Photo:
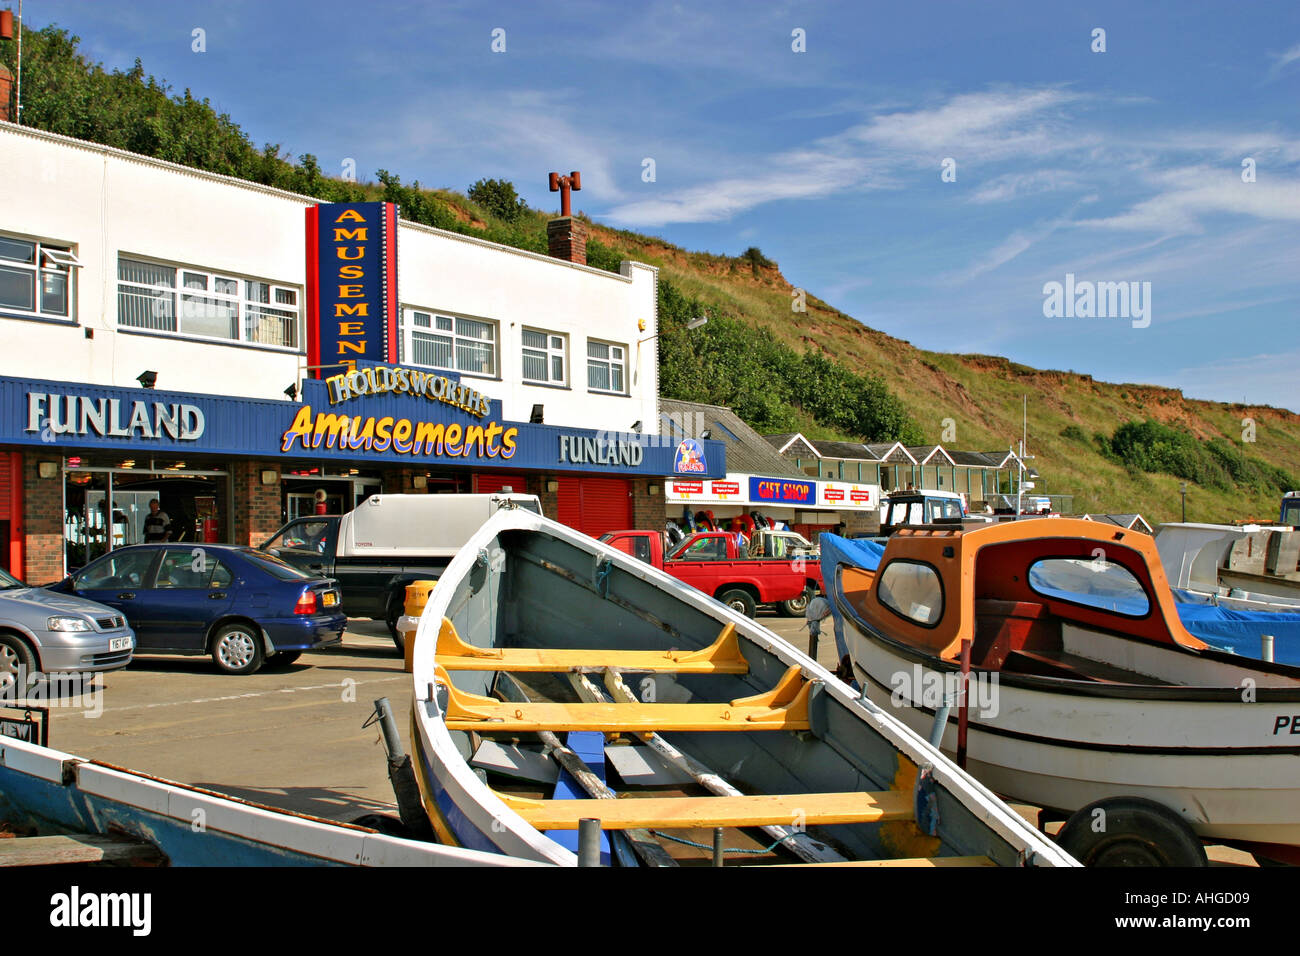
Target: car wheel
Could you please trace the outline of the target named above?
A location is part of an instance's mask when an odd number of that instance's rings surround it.
[[[718,598],[721,602],[751,618],[756,615],[756,603],[754,598],[748,591],[741,589],[732,589],[721,594]]]
[[[263,665],[263,655],[260,635],[252,625],[236,623],[225,626],[219,630],[214,638],[212,648],[212,657],[218,668],[225,673],[243,675],[257,671]]]
[[[34,652],[22,639],[10,634],[0,634],[0,690],[4,695],[19,698],[26,696],[26,685],[14,688],[21,681],[25,681],[28,676],[37,673],[38,667]]]
[[[393,592],[390,596],[387,606],[386,621],[392,639],[398,651],[404,654],[404,643],[398,628],[398,622],[404,611],[404,589],[400,592]]]
[[[267,658],[265,664],[269,668],[282,668],[291,665],[298,660],[303,652],[300,650],[282,651],[274,653]]]
[[[812,595],[811,590],[805,588],[805,591],[797,598],[778,603],[778,610],[783,616],[792,617],[802,616],[805,612]]]

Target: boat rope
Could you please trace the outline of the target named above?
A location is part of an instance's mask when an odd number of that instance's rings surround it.
[[[799,835],[797,832],[792,832],[778,839],[766,847],[760,848],[724,848],[722,852],[733,854],[760,855],[769,853],[782,843]],[[705,850],[712,850],[714,845],[702,843],[651,829],[648,832],[657,837],[681,844]]]

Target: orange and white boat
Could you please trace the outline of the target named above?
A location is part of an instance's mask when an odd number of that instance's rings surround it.
[[[822,565],[840,645],[865,696],[900,717],[916,731],[930,735],[946,702],[953,705],[944,720],[941,749],[961,756],[972,774],[999,794],[1072,816],[1059,836],[1063,846],[1084,863],[1204,863],[1203,841],[1234,844],[1272,861],[1300,862],[1300,669],[1216,651],[1183,628],[1153,540],[1145,534],[1059,517],[970,528],[901,529],[877,557],[845,539],[822,535]]]

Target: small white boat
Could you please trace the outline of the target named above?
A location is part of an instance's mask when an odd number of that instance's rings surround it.
[[[1073,859],[886,711],[860,699],[822,667],[760,625],[661,571],[556,522],[523,510],[503,510],[492,517],[459,552],[438,582],[421,618],[414,648],[413,760],[425,807],[441,842],[564,866],[577,863],[573,833],[583,818],[600,820],[611,862],[667,866],[709,860],[714,853],[751,863],[856,863],[899,866],[1017,865],[1070,866]]]
[[[880,558],[834,536],[822,536],[823,572],[836,617],[837,637],[865,694],[921,732],[930,731],[945,699],[965,685],[965,766],[993,791],[1071,817],[1058,839],[1082,862],[1204,863],[1203,841],[1235,845],[1271,861],[1300,861],[1300,668],[1245,658],[1212,649],[1182,626],[1154,543],[1148,535],[1061,517],[971,529],[911,529],[892,536]],[[959,752],[962,716],[954,706],[943,730],[942,749]],[[968,677],[963,678],[962,647],[969,649]]]

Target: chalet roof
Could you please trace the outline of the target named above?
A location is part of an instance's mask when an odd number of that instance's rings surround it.
[[[670,399],[660,399],[660,432],[668,436],[701,438],[703,431],[708,431],[708,438],[725,442],[727,471],[731,472],[777,476],[806,477],[793,463],[785,458],[766,440],[727,407]]]

